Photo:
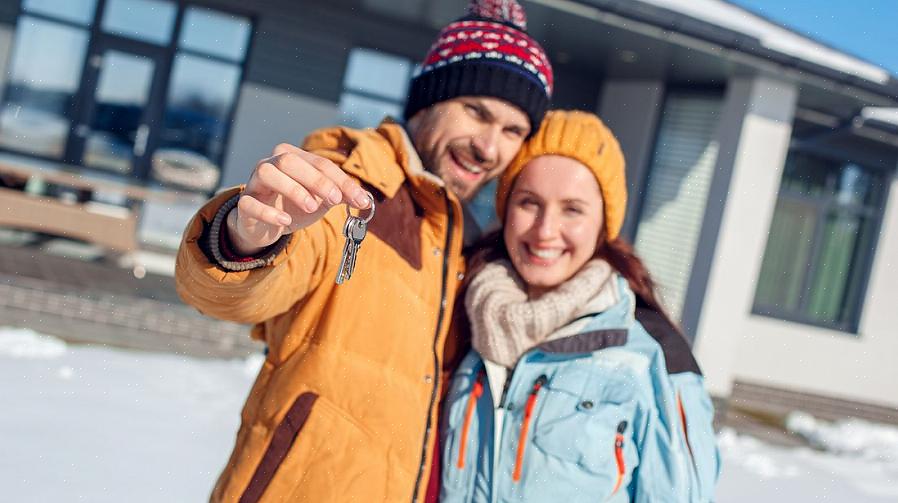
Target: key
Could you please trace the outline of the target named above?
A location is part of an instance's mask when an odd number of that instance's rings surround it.
[[[372,205],[367,216],[363,218],[359,216],[355,216],[350,213],[347,205],[347,219],[344,225],[343,234],[346,239],[336,279],[336,284],[340,284],[349,280],[354,270],[357,258],[359,248],[367,233],[367,225],[374,215],[374,199],[369,192],[369,197]]]

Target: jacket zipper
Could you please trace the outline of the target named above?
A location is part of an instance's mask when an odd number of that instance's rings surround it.
[[[617,476],[616,483],[611,494],[612,497],[618,491],[622,483],[626,470],[625,460],[623,451],[624,445],[624,433],[627,427],[627,421],[625,420],[619,423],[615,437],[614,449],[617,468]]]
[[[483,379],[485,371],[481,370],[478,374],[474,383],[467,402],[462,430],[460,438],[460,444],[458,452],[457,468],[460,469],[464,468],[466,446],[470,423],[478,400],[483,395]]]
[[[520,481],[522,470],[523,460],[527,441],[527,437],[529,426],[538,396],[539,391],[547,381],[546,375],[540,375],[534,383],[527,400],[525,407],[523,420],[519,436],[518,446],[513,474],[513,481],[516,483]]]
[[[416,502],[427,460],[428,442],[432,428],[431,421],[432,412],[435,405],[440,385],[439,381],[440,375],[440,365],[437,345],[445,316],[448,269],[454,224],[454,215],[451,201],[444,187],[443,192],[445,200],[447,213],[447,230],[443,258],[443,262],[441,278],[441,298],[436,327],[434,335],[432,348],[434,367],[434,378],[425,426],[425,430],[422,447],[421,460],[412,495],[412,503]]]

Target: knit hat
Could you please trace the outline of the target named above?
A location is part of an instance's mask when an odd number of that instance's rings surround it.
[[[555,110],[548,112],[539,131],[525,143],[499,179],[496,198],[496,208],[500,221],[505,222],[507,199],[513,187],[514,181],[525,165],[535,158],[544,155],[560,155],[579,161],[591,170],[597,180],[603,199],[606,234],[609,241],[618,237],[626,211],[627,191],[625,173],[625,161],[618,142],[608,127],[595,115],[587,112]]]
[[[532,132],[537,130],[547,109],[553,87],[553,71],[543,48],[526,33],[526,15],[517,0],[472,0],[467,15],[445,27],[440,33],[410,84],[404,115],[406,121],[421,110],[439,102],[462,96],[488,96],[503,99],[518,107],[528,115]]]

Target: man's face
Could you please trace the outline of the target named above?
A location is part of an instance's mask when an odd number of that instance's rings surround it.
[[[427,170],[437,174],[462,202],[469,200],[487,182],[501,173],[517,153],[530,130],[529,118],[524,111],[501,99],[481,96],[464,96],[438,103],[417,113],[409,123],[413,143]]]

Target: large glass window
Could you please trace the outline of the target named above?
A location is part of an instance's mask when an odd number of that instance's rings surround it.
[[[166,0],[108,0],[105,9],[101,26],[104,31],[117,35],[161,45],[167,45],[171,39],[176,15],[177,7],[173,2]]]
[[[413,66],[408,59],[368,49],[356,48],[351,51],[343,84],[344,90],[339,102],[342,123],[352,127],[361,128],[377,126],[387,116],[397,117],[401,115]]]
[[[217,186],[228,134],[250,44],[252,25],[249,18],[169,0],[23,0],[9,66],[9,77],[0,106],[0,148],[129,177],[208,192]],[[94,19],[99,26],[91,30]]]
[[[7,85],[0,114],[0,146],[34,155],[58,159],[63,157],[71,124],[70,112],[81,82],[83,67],[89,39],[88,24],[93,14],[94,4],[88,1],[68,2],[45,0],[32,0],[22,4],[25,9],[33,8],[36,13],[42,14],[46,11],[56,11],[53,16],[40,16],[22,15],[17,26]]]
[[[755,298],[754,309],[756,313],[853,332],[857,327],[866,277],[876,240],[885,183],[881,172],[851,162],[834,160],[809,153],[793,150],[787,158],[777,203],[769,234]]]
[[[151,161],[151,175],[155,180],[170,185],[210,192],[217,186],[232,112],[237,96],[252,27],[248,19],[202,8],[189,7],[185,13],[185,18],[179,39],[179,51],[174,61],[158,144]]]

